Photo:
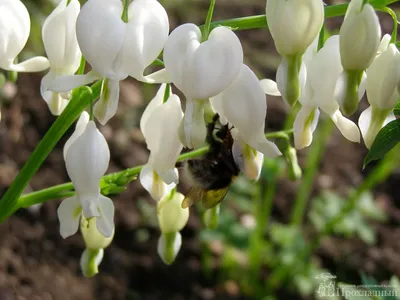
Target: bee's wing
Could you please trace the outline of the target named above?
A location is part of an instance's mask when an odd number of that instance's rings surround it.
[[[204,190],[198,187],[191,187],[182,202],[182,208],[186,208],[191,206],[202,199],[205,193],[204,194]]]
[[[208,190],[204,192],[203,200],[202,201],[204,208],[208,209],[213,207],[215,206],[223,200],[228,191],[229,187],[229,186],[224,188],[215,190]]]

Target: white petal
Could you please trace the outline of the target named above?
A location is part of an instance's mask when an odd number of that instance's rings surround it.
[[[75,25],[80,9],[80,3],[76,0],[72,0],[67,6],[67,0],[62,0],[52,13],[48,17],[45,21],[42,28],[42,37],[47,56],[49,59],[52,70],[62,75],[74,74],[80,65],[81,55],[76,36]]]
[[[173,170],[179,155],[183,147],[178,136],[178,131],[183,115],[179,98],[177,95],[171,95],[165,103],[155,109],[148,118],[146,124],[144,124],[143,133],[145,137],[148,148],[151,152],[152,161],[151,159],[152,166],[163,180],[168,184],[173,182],[177,183],[178,179],[174,174]]]
[[[158,201],[160,200],[170,193],[172,189],[176,187],[176,185],[173,181],[171,184],[167,184],[163,181],[161,179],[150,164],[146,164],[142,169],[139,175],[139,179],[142,185],[149,193],[154,200]],[[178,178],[178,172],[176,168],[174,170],[176,178]]]
[[[97,228],[97,223],[99,218],[91,218],[89,219],[81,218],[80,226],[80,230],[82,234],[82,236],[85,242],[86,248],[93,249],[104,249],[109,246],[112,241],[114,235],[114,231],[113,233],[110,237],[106,237],[99,232]]]
[[[0,37],[0,68],[9,69],[17,55],[21,52],[27,41],[30,30],[30,19],[28,11],[22,2],[18,0],[2,0],[0,3],[0,26],[1,30]]]
[[[390,44],[387,49],[374,59],[367,71],[367,97],[370,104],[383,109],[392,109],[398,101],[400,97],[399,93],[397,91],[396,86],[399,80],[400,70],[399,52],[394,44]]]
[[[389,46],[391,38],[391,35],[389,34],[385,34],[382,38],[380,44],[378,48],[377,55],[378,55],[387,50]]]
[[[149,103],[143,113],[140,122],[140,128],[143,134],[146,123],[148,119],[155,109],[163,104],[164,96],[165,92],[166,84],[162,84],[157,92],[155,96]]]
[[[183,92],[188,96],[187,92],[191,89],[185,90],[184,77],[187,76],[188,71],[189,60],[194,51],[199,47],[201,39],[201,30],[194,24],[183,24],[172,31],[168,39],[164,49],[163,55],[165,67],[169,75],[172,82]]]
[[[90,118],[89,114],[85,111],[83,111],[80,116],[76,124],[75,130],[68,140],[66,142],[64,146],[63,153],[64,160],[66,160],[66,154],[69,148],[76,140],[85,130]]]
[[[40,91],[43,98],[46,102],[48,106],[51,113],[56,116],[60,115],[68,103],[68,99],[63,98],[61,94],[59,93],[52,92],[48,90],[48,86],[49,86],[51,81],[55,78],[55,76],[51,71],[43,77],[41,82]]]
[[[266,139],[264,135],[265,120],[267,107],[266,102],[265,95],[256,76],[246,65],[242,65],[242,69],[239,75],[234,81],[221,95],[223,113],[227,120],[239,130],[240,134],[244,140],[248,144],[268,157],[275,157],[281,154],[277,147]]]
[[[158,253],[163,262],[167,264],[171,264],[175,259],[177,255],[178,254],[182,244],[182,239],[181,235],[178,231],[175,235],[173,242],[169,247],[167,246],[166,241],[164,235],[161,235],[158,241],[157,250]],[[169,249],[166,248],[168,247]],[[170,254],[172,255],[167,255]]]
[[[84,131],[69,147],[66,153],[66,166],[68,174],[71,179],[78,194],[92,195],[97,196],[99,189],[99,183],[101,178],[105,173],[109,165],[110,155],[109,149],[106,141],[103,135],[98,130],[94,122],[90,120]],[[85,217],[89,217],[87,214]]]
[[[92,277],[98,273],[98,267],[100,264],[102,260],[104,255],[104,249],[94,250],[86,248],[82,254],[80,260],[80,266],[82,273],[85,277]]]
[[[167,14],[162,5],[157,0],[135,0],[129,5],[128,16],[129,20],[126,33],[123,47],[123,51],[118,58],[118,62],[122,62],[122,67],[133,77],[139,80],[145,81],[143,74],[144,69],[152,63],[156,59],[163,49],[168,37],[169,29],[169,22]]]
[[[58,76],[51,81],[48,86],[47,89],[55,92],[68,92],[78,87],[83,86],[101,78],[96,72],[92,71],[91,71],[84,75],[70,75]]]
[[[145,78],[141,78],[141,81],[148,83],[153,83],[151,84],[160,83],[171,83],[172,81],[170,75],[166,70],[165,68],[160,70],[145,76],[143,77]]]
[[[261,79],[260,82],[262,88],[265,94],[273,96],[281,96],[281,94],[279,90],[278,89],[277,83],[275,81],[268,79]]]
[[[30,30],[30,19],[28,11],[22,2],[18,0],[2,0],[0,3],[0,26],[1,30],[0,37],[0,68],[7,70],[11,70],[19,72],[35,72],[47,69],[49,66],[48,60],[44,57],[35,57],[18,64],[13,63],[18,54],[22,51],[27,41]]]
[[[356,124],[343,116],[339,110],[337,110],[334,114],[330,115],[331,118],[344,137],[349,140],[353,142],[360,142],[360,132]]]
[[[296,117],[293,128],[294,134],[294,143],[296,149],[302,149],[309,146],[311,144],[313,137],[313,132],[315,131],[318,121],[320,112],[316,107],[303,105],[300,109]]]
[[[182,202],[185,197],[182,193],[175,192],[172,196],[170,195],[165,196],[162,200],[157,203],[157,214],[160,228],[162,232],[167,233],[171,233],[181,231],[187,223],[189,216],[189,208],[182,208]]]
[[[384,112],[380,112],[380,108],[375,108],[376,112],[375,113],[375,119],[372,118],[373,114],[373,107],[371,106],[364,110],[361,114],[358,123],[360,129],[366,146],[368,149],[372,146],[374,139],[375,141],[376,136],[383,127],[388,123],[396,119],[392,111],[386,115]],[[384,119],[383,121],[380,115],[381,113]]]
[[[64,239],[76,233],[78,229],[82,209],[80,204],[76,196],[63,200],[57,210],[57,213],[60,224],[60,234]]]
[[[196,149],[201,147],[204,145],[207,132],[206,131],[206,125],[204,119],[204,100],[194,100],[187,98],[186,103],[185,113],[181,123],[178,130],[179,137],[180,141],[185,147],[190,148],[194,148]]]
[[[122,49],[127,31],[127,24],[122,21],[121,16],[123,8],[121,0],[89,0],[82,8],[77,20],[76,27],[77,37],[81,51],[86,60],[90,63],[93,69],[104,77],[119,81],[125,79],[128,75],[117,61],[117,57]]]
[[[119,97],[119,81],[109,80],[104,80],[102,86],[100,98],[98,102],[94,106],[94,115],[103,126],[114,116],[116,112],[118,107]]]
[[[262,168],[264,156],[262,153],[256,150],[245,144],[243,140],[239,138],[235,138],[232,149],[232,154],[236,164],[239,168],[241,172],[242,172],[251,180],[258,180],[260,176]]]
[[[18,72],[39,72],[49,68],[49,62],[46,57],[38,56],[26,60],[20,63],[16,64],[11,64],[1,68]]]
[[[115,208],[113,203],[112,200],[102,195],[101,194],[98,200],[99,209],[101,214],[101,216],[96,218],[96,225],[99,232],[105,237],[110,237],[113,235],[114,231],[114,214]]]

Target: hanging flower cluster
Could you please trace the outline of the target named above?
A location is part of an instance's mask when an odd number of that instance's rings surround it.
[[[329,116],[346,139],[353,142],[360,142],[360,131],[367,147],[369,148],[378,132],[385,124],[394,119],[392,111],[399,98],[396,86],[400,78],[399,52],[394,44],[390,42],[390,35],[384,36],[380,45],[381,31],[378,18],[372,6],[360,0],[352,0],[349,5],[339,34],[329,38],[322,47],[318,50],[318,36],[323,24],[323,4],[321,0],[298,1],[268,1],[267,2],[267,21],[278,52],[282,55],[282,61],[277,71],[276,82],[266,79],[261,81],[265,94],[281,97],[292,106],[298,101],[301,105],[293,125],[295,148],[300,149],[311,145],[313,132],[316,128],[321,110]],[[359,127],[346,117],[355,113],[366,89],[368,101],[372,105],[360,115]],[[280,26],[279,17],[293,22],[292,26]]]
[[[150,153],[147,163],[140,170],[139,181],[157,203],[157,214],[161,233],[158,243],[158,254],[167,265],[174,261],[182,244],[181,231],[188,221],[190,209],[181,207],[185,196],[177,191],[179,175],[176,163],[183,148],[197,149],[207,144],[206,110],[218,114],[222,125],[229,124],[233,141],[227,151],[240,171],[252,180],[259,180],[264,158],[274,158],[283,154],[293,168],[293,177],[298,178],[296,150],[289,145],[280,148],[265,137],[267,107],[266,94],[281,97],[291,109],[298,109],[293,128],[295,148],[301,149],[311,144],[321,111],[330,117],[345,138],[353,142],[359,142],[362,136],[367,147],[371,146],[379,130],[394,117],[392,111],[400,97],[400,55],[390,35],[385,35],[381,40],[381,31],[376,13],[371,5],[362,0],[351,0],[339,33],[323,41],[324,5],[323,0],[267,0],[266,5],[267,22],[277,50],[283,58],[276,72],[276,82],[268,79],[259,80],[253,71],[244,62],[242,44],[232,28],[221,26],[202,31],[197,25],[189,23],[178,26],[170,34],[168,16],[162,5],[156,0],[135,0],[131,2],[116,0],[88,0],[81,8],[78,0],[62,0],[44,22],[42,30],[43,42],[47,57],[35,57],[20,63],[14,61],[27,42],[30,29],[30,21],[28,11],[20,0],[0,0],[0,69],[21,72],[49,71],[42,79],[40,91],[52,114],[60,115],[68,104],[74,89],[97,80],[103,80],[99,100],[90,107],[90,114],[82,112],[73,133],[64,146],[64,158],[68,174],[73,184],[75,193],[72,197],[63,200],[58,209],[61,237],[66,238],[76,233],[80,227],[86,246],[81,258],[81,270],[86,277],[96,275],[105,249],[112,241],[114,234],[114,205],[111,199],[102,194],[101,181],[109,166],[110,153],[106,140],[97,128],[95,120],[104,125],[116,114],[119,98],[119,82],[130,76],[139,81],[153,84],[162,83],[157,93],[147,106],[140,120],[140,128]],[[369,106],[360,116],[358,126],[347,117],[355,113],[366,90]],[[165,69],[145,76],[145,70],[162,54]],[[181,99],[171,91],[173,86],[181,91],[185,99],[185,112],[182,111]],[[92,69],[84,75],[86,61]]]

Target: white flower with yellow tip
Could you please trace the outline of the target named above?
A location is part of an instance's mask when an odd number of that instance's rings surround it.
[[[119,0],[89,0],[82,8],[77,20],[76,29],[77,37],[82,54],[92,67],[92,71],[85,75],[77,76],[65,76],[55,80],[49,90],[65,92],[99,79],[104,79],[100,100],[95,104],[94,113],[101,124],[105,124],[116,113],[119,97],[119,82],[130,76],[138,80],[148,82],[153,80],[143,75],[144,71],[160,54],[168,37],[169,23],[166,11],[157,0],[135,0],[128,7],[128,19],[126,23],[121,19],[124,4]]]
[[[64,200],[60,205],[57,211],[60,223],[60,234],[65,238],[77,232],[81,216],[85,218],[96,218],[96,226],[100,233],[107,237],[112,235],[114,228],[114,205],[112,201],[100,193],[100,180],[108,168],[110,157],[109,149],[106,141],[102,134],[98,131],[94,122],[89,120],[87,113],[83,112],[77,124],[75,131],[66,144],[64,148],[64,157],[68,174],[74,186],[75,191],[75,195]]]
[[[44,57],[40,56],[31,58],[20,63],[15,64],[14,62],[18,55],[23,49],[28,39],[30,31],[30,16],[24,4],[19,0],[0,0],[0,27],[1,31],[0,38],[0,68],[20,72],[36,72],[46,70],[49,66],[49,61]]]
[[[78,45],[75,28],[76,22],[80,9],[80,4],[78,0],[72,0],[67,5],[67,0],[62,0],[45,21],[42,28],[42,34],[43,42],[50,64],[50,71],[42,79],[40,88],[42,96],[48,105],[52,114],[59,115],[68,103],[69,97],[69,91],[65,93],[56,93],[48,90],[52,82],[56,77],[64,75],[71,75],[75,73],[79,67],[81,59],[81,52]]]
[[[164,197],[157,205],[157,213],[159,224],[162,234],[158,241],[158,253],[162,260],[167,264],[171,264],[175,259],[180,249],[182,242],[182,238],[179,232],[183,229],[187,222],[189,217],[189,208],[182,208],[182,202],[185,196],[180,193],[172,191],[172,193]]]
[[[354,123],[342,115],[335,97],[335,88],[336,82],[343,69],[340,62],[339,41],[339,36],[336,35],[329,38],[324,45],[312,58],[307,67],[307,79],[304,90],[299,101],[302,106],[296,117],[294,124],[294,139],[296,148],[301,149],[310,145],[312,141],[312,135],[317,123],[320,109],[330,116],[330,117],[342,134],[349,140],[355,142],[360,142],[360,131]]]
[[[142,185],[151,195],[157,201],[169,194],[179,181],[177,169],[175,167],[176,162],[183,147],[178,136],[178,129],[182,119],[183,114],[179,97],[174,94],[165,95],[166,84],[162,84],[156,95],[148,105],[142,116],[140,123],[140,127],[146,141],[150,154],[148,162],[143,168],[140,173],[140,181]],[[163,104],[164,96],[167,96],[167,101]]]
[[[212,30],[209,35],[208,40],[202,42],[202,36],[200,28],[193,24],[185,24],[176,28],[169,37],[163,53],[165,67],[172,83],[183,92],[186,98],[186,106],[185,113],[180,130],[181,141],[187,148],[196,148],[201,147],[204,143],[206,135],[206,128],[204,120],[204,101],[220,93],[229,86],[238,75],[240,71],[243,60],[243,51],[238,37],[229,29],[225,27],[218,27]]]

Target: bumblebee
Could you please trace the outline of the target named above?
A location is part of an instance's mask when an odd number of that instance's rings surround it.
[[[200,158],[188,160],[185,166],[185,171],[193,185],[188,192],[182,203],[182,207],[186,208],[201,200],[205,208],[212,208],[222,201],[227,193],[230,186],[235,177],[239,175],[239,169],[234,160],[232,153],[233,139],[231,133],[231,129],[228,124],[222,126],[219,122],[219,116],[217,113],[207,127],[207,132],[206,141],[209,145],[209,149],[207,153]],[[222,127],[217,128],[217,123]]]

